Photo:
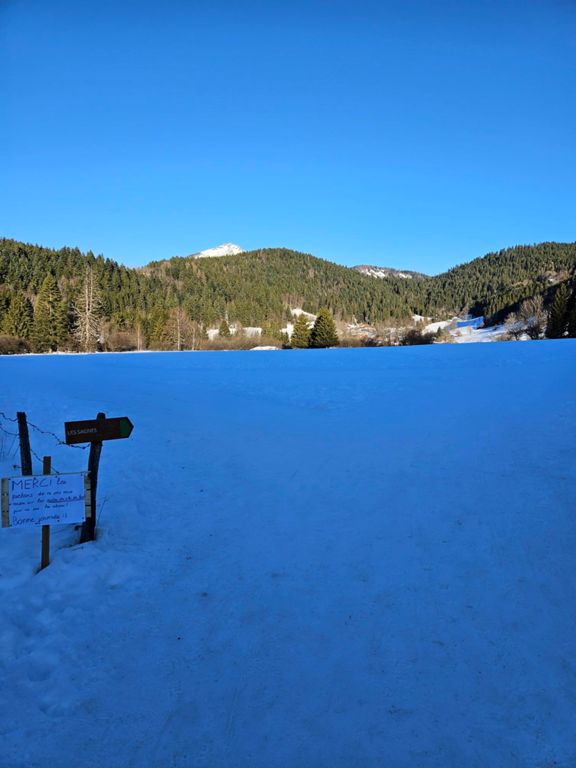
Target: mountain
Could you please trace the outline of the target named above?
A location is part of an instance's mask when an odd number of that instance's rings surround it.
[[[573,279],[576,274],[576,243],[543,242],[535,245],[520,245],[493,252],[451,269],[430,279],[427,283],[428,288],[426,302],[432,313],[448,315],[453,309],[459,312],[468,311],[475,316],[484,316],[489,324],[499,322],[508,314],[517,309],[522,300],[541,294],[547,301],[557,285],[564,281]]]
[[[358,265],[351,268],[363,274],[380,279],[392,277],[396,277],[404,279],[423,278],[428,277],[422,273],[406,270],[398,270],[393,268],[368,265]]]
[[[503,319],[526,298],[542,295],[546,307],[551,301],[559,284],[565,282],[570,290],[576,277],[576,243],[546,243],[508,248],[458,266],[434,278],[415,274],[411,280],[388,268],[386,279],[377,279],[365,273],[289,249],[271,248],[241,252],[210,258],[206,256],[179,257],[149,263],[145,268],[127,268],[109,259],[69,247],[57,250],[0,238],[0,334],[18,335],[27,340],[38,334],[34,324],[44,282],[53,275],[52,286],[45,286],[44,295],[51,295],[49,313],[57,310],[61,348],[73,347],[73,332],[82,303],[87,269],[91,272],[98,295],[98,312],[102,338],[115,349],[109,339],[117,338],[142,348],[171,348],[180,341],[184,327],[197,338],[225,319],[230,323],[263,327],[270,336],[277,336],[296,306],[315,315],[322,306],[327,306],[338,321],[384,325],[409,322],[414,314],[441,320],[466,312],[487,318],[488,325]]]
[[[214,259],[173,258],[167,261],[150,263],[145,269],[146,274],[161,282],[172,292],[180,294],[193,319],[203,323],[215,323],[227,315],[230,321],[238,321],[244,325],[274,326],[291,319],[291,308],[298,307],[315,315],[322,306],[327,306],[337,318],[344,320],[380,321],[394,317],[409,317],[421,307],[418,297],[406,289],[404,280],[393,278],[389,281],[374,280],[352,269],[317,258],[312,255],[281,248],[267,248]]]
[[[239,254],[244,252],[240,246],[232,243],[226,243],[215,247],[207,249],[191,255],[188,257],[193,259],[220,257]]]

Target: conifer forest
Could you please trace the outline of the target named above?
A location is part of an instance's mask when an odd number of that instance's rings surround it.
[[[269,248],[216,258],[197,259],[182,257],[152,262],[141,268],[129,268],[102,256],[67,247],[56,250],[3,238],[0,242],[0,329],[3,352],[72,350],[189,349],[208,345],[207,329],[216,327],[222,340],[231,327],[260,327],[266,339],[282,342],[282,328],[293,319],[292,310],[295,306],[310,314],[329,316],[340,322],[401,324],[415,314],[440,320],[456,315],[484,316],[486,325],[498,323],[517,313],[524,301],[538,297],[547,315],[546,336],[554,338],[576,335],[576,243],[545,243],[508,248],[465,263],[436,276],[374,278],[349,268],[288,249]],[[322,345],[336,342],[332,329],[317,334],[301,323],[296,327],[295,346]]]

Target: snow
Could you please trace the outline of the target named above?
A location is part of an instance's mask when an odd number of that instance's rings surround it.
[[[450,328],[448,332],[455,343],[471,343],[500,341],[508,332],[509,330],[504,323],[499,325],[486,327],[476,329],[471,326]],[[450,320],[431,322],[424,328],[424,332],[429,333],[436,333],[439,329],[448,328],[448,326],[454,325],[458,322],[462,322],[459,317],[454,317]]]
[[[192,258],[204,258],[221,257],[231,255],[236,255],[244,252],[240,246],[232,243],[226,243],[215,247],[204,250],[192,255]]]
[[[52,565],[36,575],[41,546],[39,530],[0,530],[0,765],[4,768],[161,768],[197,766],[212,768],[535,768],[576,766],[574,632],[576,526],[573,439],[576,427],[576,341],[313,351],[30,356],[0,358],[1,410],[10,416],[23,409],[34,424],[62,435],[64,420],[91,418],[101,409],[111,416],[128,415],[136,426],[130,438],[104,444],[99,491],[100,536],[96,542],[78,546],[74,527],[53,527]],[[32,446],[40,457],[49,452],[58,471],[84,470],[88,452],[57,445],[51,437],[31,429]],[[13,437],[0,431],[0,474],[11,475],[18,460]],[[2,428],[11,432],[15,425],[0,418]]]
[[[400,271],[395,269],[383,267],[367,265],[360,265],[353,268],[362,273],[373,278],[384,279],[390,277],[397,277],[407,279],[413,279],[413,274]]]
[[[424,329],[424,333],[436,333],[439,329],[446,328],[452,322],[457,319],[455,317],[451,320],[440,321],[429,323]]]
[[[456,343],[466,343],[489,342],[497,341],[507,334],[509,329],[503,324],[499,325],[476,329],[470,327],[458,328],[450,332],[453,338]]]
[[[314,322],[317,316],[315,314],[303,311],[301,308],[292,308],[291,313],[293,317],[297,317],[301,315],[304,315],[306,319],[310,322]]]
[[[278,350],[281,348],[280,347],[268,345],[262,345],[260,346],[256,346],[252,348],[248,351],[265,351]]]
[[[258,337],[262,335],[263,331],[263,327],[249,326],[245,326],[242,330],[243,334],[248,337]]]

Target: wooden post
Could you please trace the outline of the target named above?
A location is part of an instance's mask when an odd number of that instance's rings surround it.
[[[41,559],[40,570],[46,568],[50,562],[50,525],[42,525],[42,538]],[[51,475],[51,457],[45,456],[43,459],[43,475]]]
[[[21,471],[23,476],[30,476],[33,474],[32,465],[32,460],[29,435],[26,413],[18,411],[17,416],[19,438],[21,462]]]
[[[102,447],[102,442],[91,442],[88,464],[88,471],[90,479],[90,486],[91,516],[87,518],[82,527],[80,543],[94,540],[96,532],[96,501],[97,485],[99,464]],[[97,420],[103,420],[107,417],[101,412],[97,414]]]

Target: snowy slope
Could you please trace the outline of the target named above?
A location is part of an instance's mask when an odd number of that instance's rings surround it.
[[[476,329],[469,327],[456,329],[450,332],[453,338],[456,343],[466,343],[489,342],[498,341],[507,334],[509,330],[504,323],[496,326],[491,326]]]
[[[381,279],[392,277],[397,277],[407,279],[412,279],[416,277],[426,277],[421,273],[404,270],[398,270],[393,268],[369,265],[358,265],[351,268],[369,276]]]
[[[244,252],[240,246],[230,243],[226,243],[215,247],[207,249],[191,255],[190,258],[202,258],[219,257],[239,254]]]
[[[75,532],[56,530],[54,564],[36,576],[40,534],[34,530],[0,530],[0,765],[4,768],[188,768],[535,768],[576,766],[574,634],[576,523],[575,515],[576,343],[568,340],[536,343],[248,353],[168,353],[0,358],[1,410],[9,414],[24,408],[32,422],[61,434],[65,419],[92,417],[99,410],[131,417],[136,427],[130,439],[104,445],[100,494],[101,535],[96,543],[67,547]],[[56,446],[50,436],[31,431],[36,453],[50,452],[59,471],[82,469],[87,452]],[[13,438],[0,431],[0,474],[10,474],[15,460]]]

